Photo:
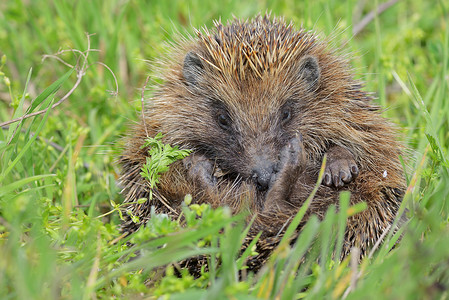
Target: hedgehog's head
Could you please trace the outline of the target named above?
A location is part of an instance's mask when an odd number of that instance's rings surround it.
[[[260,190],[266,190],[273,172],[275,172],[281,150],[290,140],[301,134],[298,126],[306,98],[310,98],[319,83],[320,71],[317,59],[312,56],[305,56],[293,65],[289,74],[285,74],[281,77],[266,74],[259,78],[247,76],[243,79],[219,80],[219,74],[211,75],[213,68],[206,68],[206,64],[196,52],[188,52],[184,59],[183,74],[187,87],[196,96],[191,101],[198,101],[205,114],[201,115],[203,126],[196,136],[203,139],[197,144],[197,151],[202,151],[207,156],[216,161],[219,167],[233,176],[239,176],[245,179],[252,177]]]

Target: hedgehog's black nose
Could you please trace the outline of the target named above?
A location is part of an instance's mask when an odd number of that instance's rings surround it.
[[[274,172],[273,166],[271,165],[266,165],[254,169],[252,177],[255,183],[257,188],[259,191],[263,191],[267,190],[270,184],[271,179]]]

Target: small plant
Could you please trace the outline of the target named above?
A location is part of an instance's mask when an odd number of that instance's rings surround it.
[[[161,174],[169,170],[169,165],[178,160],[180,160],[188,156],[191,151],[186,149],[182,150],[178,148],[178,146],[173,147],[168,144],[162,144],[162,133],[158,133],[155,137],[148,137],[145,143],[141,149],[149,147],[148,152],[149,156],[146,158],[146,162],[141,169],[141,176],[148,180],[151,188],[150,193],[150,201],[152,198],[152,191],[156,186],[159,181],[160,174]]]

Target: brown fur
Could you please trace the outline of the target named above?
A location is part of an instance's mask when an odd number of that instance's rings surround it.
[[[303,29],[295,30],[292,24],[286,25],[283,20],[264,15],[245,22],[236,20],[225,26],[217,22],[213,31],[198,31],[196,38],[186,40],[174,46],[165,60],[160,63],[163,84],[158,85],[154,97],[145,112],[145,116],[128,137],[120,162],[124,170],[120,180],[127,203],[143,197],[148,198],[149,185],[139,174],[147,155],[147,149],[141,149],[145,138],[162,132],[166,143],[194,150],[191,156],[173,165],[168,173],[164,174],[151,202],[130,205],[133,213],[141,217],[142,224],[134,224],[130,219],[123,225],[124,231],[133,231],[148,220],[151,205],[159,212],[177,216],[180,211],[180,204],[186,194],[192,194],[194,201],[200,203],[208,202],[214,206],[228,205],[236,213],[245,209],[257,216],[252,232],[265,231],[259,247],[270,249],[275,245],[278,232],[297,212],[313,189],[324,154],[328,153],[328,162],[324,180],[310,206],[309,213],[322,218],[330,204],[338,205],[339,191],[350,190],[352,205],[365,200],[368,209],[348,219],[344,248],[345,255],[353,245],[360,247],[363,253],[372,247],[395,217],[405,189],[402,166],[399,160],[401,145],[397,142],[393,126],[384,119],[368,94],[362,90],[362,84],[353,78],[353,73],[345,59],[314,34]],[[253,262],[255,270],[269,251],[262,250],[261,260]]]

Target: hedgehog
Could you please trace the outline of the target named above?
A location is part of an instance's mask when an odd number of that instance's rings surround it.
[[[329,40],[305,29],[297,29],[290,23],[266,13],[245,21],[236,18],[225,25],[215,20],[213,30],[197,30],[194,37],[185,38],[171,46],[169,53],[159,64],[161,79],[138,124],[133,127],[125,141],[124,150],[119,160],[122,170],[119,182],[129,209],[141,219],[138,225],[129,218],[122,225],[123,232],[133,232],[149,220],[151,208],[157,213],[164,213],[175,218],[180,215],[182,202],[186,194],[192,195],[193,203],[208,203],[213,207],[228,206],[234,214],[244,211],[254,218],[249,237],[262,232],[257,248],[259,255],[248,263],[251,270],[258,270],[282,236],[282,230],[297,213],[316,185],[324,156],[328,158],[322,180],[305,216],[315,215],[322,219],[330,205],[339,206],[339,196],[342,191],[350,191],[350,204],[366,203],[366,210],[348,218],[343,246],[343,257],[354,247],[358,247],[363,255],[368,252],[395,220],[406,187],[400,158],[404,146],[398,141],[396,128],[382,116],[380,107],[373,103],[372,94],[363,90],[363,82],[356,78],[347,58],[337,47],[331,48]],[[172,164],[169,171],[163,174],[157,187],[152,190],[140,173],[148,155],[148,148],[143,147],[146,137],[153,137],[162,132],[164,142],[193,152],[189,156]],[[136,203],[139,198],[149,198],[150,190],[153,194],[151,201]]]

